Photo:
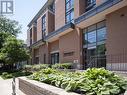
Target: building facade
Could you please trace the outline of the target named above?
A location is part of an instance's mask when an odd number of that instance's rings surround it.
[[[78,64],[80,69],[85,69],[91,67],[105,67],[109,69],[113,68],[114,69],[119,69],[119,65],[122,69],[127,69],[127,58],[126,54],[127,50],[127,43],[126,45],[127,37],[127,0],[48,0],[46,3],[32,20],[28,25],[29,28],[27,32],[27,44],[30,50],[31,56],[30,63],[33,64],[49,64],[64,63],[69,62]]]

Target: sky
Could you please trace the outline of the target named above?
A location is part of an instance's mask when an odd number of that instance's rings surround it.
[[[26,43],[27,35],[27,31],[28,27],[27,26],[32,19],[38,12],[45,3],[47,0],[13,0],[14,2],[14,14],[12,15],[8,15],[7,17],[13,20],[14,20],[18,21],[21,26],[22,26],[22,30],[21,31],[23,32],[18,35],[18,38],[24,40]]]

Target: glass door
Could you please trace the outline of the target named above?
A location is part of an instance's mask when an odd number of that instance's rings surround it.
[[[86,58],[85,59],[86,63],[85,61],[86,65],[86,68],[93,67],[93,65],[96,65],[92,63],[95,63],[96,61],[97,60],[93,59],[96,55],[96,46],[94,46],[92,47],[86,48],[86,54],[85,52]]]

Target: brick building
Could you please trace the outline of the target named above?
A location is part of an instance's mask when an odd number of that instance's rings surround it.
[[[28,25],[29,28],[27,32],[27,44],[30,50],[30,51],[32,58],[30,59],[30,63],[33,64],[50,64],[70,62],[79,64],[80,65],[80,69],[84,69],[92,66],[93,67],[105,67],[109,69],[111,68],[115,69],[119,69],[119,65],[122,69],[127,69],[127,58],[126,54],[127,50],[127,43],[126,45],[127,37],[127,0],[48,0],[45,4],[31,21]]]

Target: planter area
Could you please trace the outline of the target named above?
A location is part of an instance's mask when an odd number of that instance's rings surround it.
[[[19,89],[24,93],[27,95],[80,95],[76,93],[67,92],[64,90],[50,85],[43,83],[37,81],[31,80],[25,77],[20,77],[19,80]]]
[[[27,95],[119,95],[126,92],[127,86],[127,80],[115,74],[114,73],[104,69],[105,68],[96,68],[88,69],[85,71],[76,71],[74,72],[62,71],[50,68],[46,68],[48,69],[43,69],[37,72],[35,72],[27,78],[19,78],[19,86],[20,90],[24,92]],[[75,93],[70,93],[73,92]]]

